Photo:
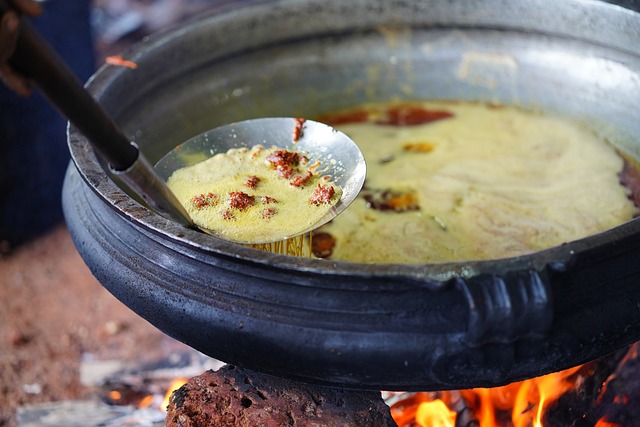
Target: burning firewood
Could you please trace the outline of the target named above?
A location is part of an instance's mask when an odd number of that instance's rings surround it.
[[[545,427],[581,427],[594,426],[598,427],[613,426],[619,427],[636,425],[640,417],[640,381],[637,374],[640,367],[640,361],[638,354],[640,343],[635,343],[630,347],[582,366],[576,374],[580,377],[576,383],[576,387],[564,395],[556,402],[550,406],[545,418]]]
[[[499,427],[522,426],[561,427],[622,427],[638,425],[640,418],[640,381],[637,373],[640,372],[640,341],[630,347],[580,366],[499,387],[433,392],[383,393],[392,415],[399,427],[431,427],[435,426],[458,427]]]

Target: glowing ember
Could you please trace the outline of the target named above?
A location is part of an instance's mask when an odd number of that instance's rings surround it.
[[[154,400],[154,396],[152,395],[145,395],[140,401],[137,406],[139,408],[144,408],[149,407],[153,404]]]
[[[119,391],[115,390],[113,390],[108,393],[109,400],[110,399],[115,402],[119,401],[122,397],[122,395]]]
[[[620,425],[615,423],[611,423],[605,420],[606,419],[601,419],[596,423],[594,427],[621,427]]]

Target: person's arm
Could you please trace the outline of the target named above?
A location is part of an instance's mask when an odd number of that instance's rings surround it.
[[[13,54],[19,32],[20,20],[19,14],[22,13],[26,15],[35,16],[40,14],[42,9],[39,3],[34,0],[0,0],[0,6],[2,6],[1,2],[5,2],[14,10],[9,10],[3,13],[0,19],[0,78],[7,86],[20,95],[27,96],[31,94],[32,90],[31,84],[28,78],[15,71],[7,62]]]

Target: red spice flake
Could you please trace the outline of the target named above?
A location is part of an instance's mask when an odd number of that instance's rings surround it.
[[[403,105],[389,108],[386,112],[386,118],[377,121],[376,124],[396,126],[412,126],[430,123],[436,121],[453,117],[453,113],[443,110],[429,110],[418,106]]]
[[[279,165],[276,167],[276,171],[279,176],[286,179],[290,179],[294,174],[294,168],[289,165]]]
[[[270,204],[277,203],[277,201],[275,198],[268,196],[261,196],[260,198],[263,204]]]
[[[275,209],[271,208],[266,208],[261,211],[261,215],[263,219],[269,219],[275,215],[276,211]]]
[[[201,209],[208,206],[216,204],[220,198],[218,196],[210,192],[206,194],[203,194],[198,195],[194,196],[191,200],[193,204],[197,209]]]
[[[258,184],[261,180],[257,176],[253,175],[254,176],[250,176],[245,182],[244,185],[249,188],[254,189],[256,188]]]
[[[354,123],[362,123],[368,121],[369,117],[369,113],[365,110],[356,110],[347,112],[330,114],[324,115],[317,118],[317,121],[333,126]]]
[[[303,126],[306,120],[302,118],[295,118],[295,126],[293,132],[293,142],[297,142],[302,137],[303,131]]]
[[[195,206],[197,209],[201,209],[209,205],[204,196],[205,195],[197,195],[192,198],[192,202]]]
[[[335,193],[335,189],[331,186],[323,186],[319,184],[318,185],[311,197],[310,196],[309,202],[316,205],[325,204],[329,202]]]
[[[223,219],[228,220],[235,220],[235,215],[229,211],[227,210],[226,210],[222,213]]]
[[[230,192],[229,195],[230,199],[229,203],[230,207],[236,209],[240,210],[244,210],[251,206],[253,206],[255,202],[255,197],[247,194],[243,192]]]
[[[309,171],[307,171],[306,175],[298,175],[296,176],[289,182],[291,186],[296,187],[301,187],[307,184],[312,177],[314,175]]]
[[[110,65],[113,65],[125,67],[132,69],[136,69],[138,65],[134,62],[133,61],[127,60],[120,56],[114,56],[116,55],[112,56],[108,56],[105,58],[105,62]]]
[[[273,152],[266,157],[266,161],[276,168],[278,175],[286,179],[290,179],[295,173],[294,167],[297,167],[301,162],[304,163],[309,160],[304,156],[299,155],[298,153],[289,151],[285,149],[281,149]]]
[[[300,164],[302,156],[295,152],[289,151],[285,149],[281,149],[273,152],[266,157],[266,161],[270,163],[274,166],[286,165],[293,166],[297,166]]]
[[[313,232],[311,241],[312,251],[315,256],[319,258],[328,258],[332,255],[334,248],[336,244],[336,240],[334,236],[329,233],[325,232]]]

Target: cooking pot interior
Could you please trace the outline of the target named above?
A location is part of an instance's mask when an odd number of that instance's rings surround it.
[[[576,118],[583,121],[631,156],[638,157],[640,150],[637,143],[640,125],[634,105],[640,94],[640,62],[634,45],[608,46],[600,41],[597,30],[589,33],[590,40],[584,38],[585,28],[571,28],[577,24],[568,18],[558,30],[536,29],[540,24],[532,19],[524,25],[508,13],[520,13],[519,6],[500,2],[485,2],[481,10],[500,7],[501,16],[495,16],[493,25],[481,22],[474,24],[450,22],[447,26],[429,21],[439,14],[424,11],[423,21],[402,22],[406,10],[391,7],[373,23],[366,16],[345,27],[328,22],[327,11],[317,4],[315,8],[292,7],[286,16],[266,17],[250,35],[238,36],[243,23],[229,32],[216,16],[194,23],[189,34],[176,33],[155,44],[151,43],[131,56],[140,66],[134,71],[118,70],[101,100],[152,161],[156,161],[176,145],[208,129],[237,120],[265,116],[313,117],[322,113],[371,101],[440,99],[475,100],[517,105]],[[325,24],[304,32],[295,28],[311,20]],[[441,7],[451,6],[449,21],[455,21],[456,2],[434,2]],[[274,14],[258,8],[254,14]]]

